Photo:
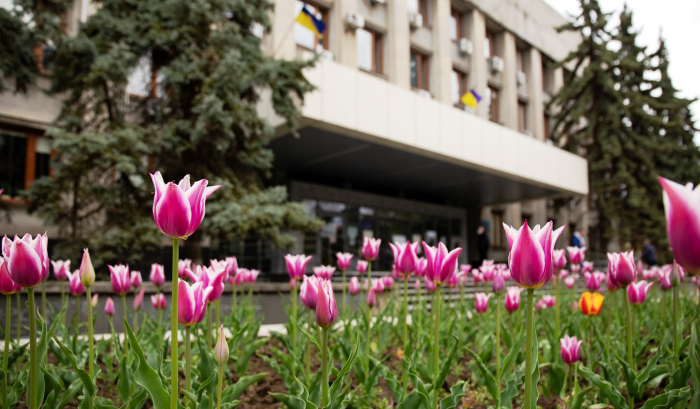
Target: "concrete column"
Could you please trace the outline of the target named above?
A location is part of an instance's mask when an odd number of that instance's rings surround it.
[[[296,47],[293,28],[296,19],[295,10],[295,2],[290,0],[277,0],[275,3],[275,9],[272,18],[272,28],[270,33],[269,33],[268,53],[278,58],[289,60],[295,59],[296,53]]]
[[[434,42],[434,66],[436,70],[436,86],[433,91],[437,100],[444,103],[451,104],[451,86],[452,56],[451,51],[452,41],[449,36],[449,31],[445,28],[449,27],[451,11],[451,5],[450,0],[435,0],[435,23],[433,32]]]
[[[539,51],[535,48],[530,48],[529,55],[529,65],[526,67],[527,71],[528,91],[529,100],[528,109],[529,107],[528,120],[529,128],[536,139],[545,140],[544,129],[544,117],[542,73],[542,57]]]
[[[515,36],[506,30],[502,35],[504,65],[503,80],[503,86],[501,90],[500,111],[500,119],[506,127],[516,130],[518,130],[518,98],[516,72],[517,70],[517,62]]]
[[[390,81],[394,84],[406,89],[410,89],[410,32],[408,16],[408,6],[406,1],[392,0],[388,2],[387,27],[388,26],[387,72]]]
[[[357,68],[357,51],[356,34],[355,30],[348,30],[345,25],[345,19],[348,13],[357,11],[357,0],[335,0],[335,5],[332,11],[331,22],[331,28],[335,28],[331,40],[331,50],[334,54],[334,60],[349,67]]]
[[[471,67],[469,75],[469,88],[472,88],[484,98],[487,98],[486,91],[488,84],[488,79],[487,62],[485,56],[484,43],[486,34],[485,19],[484,15],[479,10],[475,9],[470,13],[471,22],[470,26],[471,30],[470,37],[473,43],[473,53],[471,57]],[[488,101],[482,101],[477,108],[477,115],[488,120]]]

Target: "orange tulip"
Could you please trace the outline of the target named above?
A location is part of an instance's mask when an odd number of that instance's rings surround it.
[[[584,292],[581,297],[579,301],[579,305],[580,309],[585,315],[592,316],[597,316],[602,310],[603,302],[605,297],[601,294],[598,293]]]

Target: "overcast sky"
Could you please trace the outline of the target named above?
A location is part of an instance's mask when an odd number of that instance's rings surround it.
[[[680,90],[680,95],[687,98],[700,98],[700,0],[627,0],[628,7],[633,11],[633,22],[636,28],[641,31],[639,38],[641,45],[646,45],[652,50],[656,49],[660,30],[665,39],[670,56],[670,74],[675,87]],[[556,10],[567,18],[569,14],[579,14],[579,0],[544,0]],[[604,12],[613,12],[618,13],[623,7],[626,0],[598,0]],[[692,107],[695,120],[700,122],[700,102],[695,102]]]

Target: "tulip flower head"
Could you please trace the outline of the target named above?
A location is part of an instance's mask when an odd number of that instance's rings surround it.
[[[551,220],[542,229],[538,224],[531,230],[526,220],[519,231],[504,224],[510,250],[508,261],[512,278],[520,286],[526,288],[537,288],[547,283],[552,277],[554,270],[552,258],[555,243],[565,226],[553,231]]]
[[[566,266],[567,261],[564,249],[558,249],[553,251],[553,260],[554,268],[557,270],[561,270],[565,268]]]
[[[414,289],[417,291],[421,291],[421,279],[419,278],[417,278],[414,283]]]
[[[539,311],[544,308],[547,308],[545,303],[544,300],[540,299],[541,300],[538,300],[535,306],[535,310],[538,311]]]
[[[364,237],[362,249],[362,254],[364,259],[368,261],[374,261],[378,257],[379,249],[381,243],[381,239],[376,239],[368,237]]]
[[[485,265],[479,268],[484,281],[492,281],[496,270],[496,266],[492,264],[488,264],[490,265]]]
[[[446,284],[455,273],[457,269],[458,257],[462,250],[460,247],[448,252],[446,246],[441,242],[435,247],[430,246],[423,242],[423,246],[425,251],[427,260],[426,277],[435,284],[438,285]]]
[[[160,288],[165,282],[164,266],[156,263],[152,263],[149,279],[157,288]]]
[[[221,266],[217,265],[217,269],[210,267],[201,266],[197,265],[193,274],[191,270],[186,270],[186,275],[194,282],[201,282],[204,288],[209,288],[212,290],[208,294],[207,302],[212,303],[220,299],[224,290],[225,269]]]
[[[48,239],[46,234],[42,235],[37,235],[33,240],[29,234],[25,234],[21,239],[16,235],[12,241],[5,236],[2,240],[2,255],[8,271],[13,281],[18,285],[24,288],[34,288],[44,281],[48,277],[49,271],[49,259],[47,251],[47,247]]]
[[[593,291],[599,291],[602,281],[607,278],[603,272],[596,271],[592,273],[588,272],[585,272],[584,275],[586,279],[586,286],[588,290]]]
[[[579,301],[579,308],[584,315],[591,316],[595,316],[599,315],[602,310],[604,300],[604,296],[601,294],[593,292],[583,292],[581,297]]]
[[[426,277],[424,277],[424,280],[423,280],[426,287],[426,289],[428,293],[432,293],[436,291],[437,287],[437,285],[431,281]]]
[[[323,279],[318,282],[318,297],[316,307],[316,323],[322,328],[327,329],[335,322],[338,314],[334,292],[330,280]]]
[[[314,275],[317,277],[321,279],[325,279],[329,280],[332,278],[333,274],[335,271],[335,267],[331,266],[322,265],[313,267]]]
[[[303,276],[303,281],[300,288],[300,297],[303,304],[308,308],[313,311],[315,311],[317,305],[318,291],[318,284],[319,278],[315,276]]]
[[[469,264],[463,264],[461,265],[460,266],[460,271],[461,271],[466,274],[470,273],[472,270],[472,266]]]
[[[0,293],[7,295],[11,295],[21,291],[22,287],[21,287],[12,281],[4,259],[0,258]]]
[[[475,308],[476,312],[481,314],[486,312],[488,308],[488,304],[489,300],[493,295],[491,293],[487,295],[483,292],[479,292],[475,294]]]
[[[226,257],[225,261],[226,265],[226,272],[228,279],[226,280],[230,282],[233,277],[237,274],[238,268],[237,258],[234,256],[229,256],[231,257]]]
[[[139,311],[141,309],[143,302],[145,291],[145,287],[143,287],[138,293],[135,297],[133,301],[133,308],[135,311]]]
[[[392,287],[395,281],[393,277],[387,276],[381,276],[380,279],[385,289],[390,288]]]
[[[565,284],[568,289],[572,289],[574,287],[576,279],[574,276],[569,276],[564,280]]]
[[[74,296],[78,297],[83,295],[86,290],[85,286],[82,284],[81,279],[80,272],[81,271],[77,270],[72,273],[68,273],[69,281],[69,293]]]
[[[164,310],[166,307],[166,300],[165,296],[161,293],[151,295],[151,302],[154,309],[159,310]]]
[[[414,272],[417,277],[422,277],[425,275],[427,268],[427,259],[423,257],[419,257],[417,260],[416,266],[415,268],[415,272]]]
[[[378,279],[372,279],[371,282],[371,289],[375,291],[377,293],[381,293],[384,291],[385,287],[383,280],[380,278],[376,278]]]
[[[544,295],[541,299],[547,308],[552,308],[555,306],[556,302],[556,297],[548,295]]]
[[[580,359],[580,348],[583,341],[578,341],[576,337],[569,337],[567,334],[564,338],[560,339],[561,355],[564,362],[568,364],[572,364],[576,362]]]
[[[220,365],[225,365],[229,358],[229,348],[227,343],[223,324],[221,325],[218,331],[218,335],[216,344],[214,350],[214,360]]]
[[[493,293],[497,294],[501,294],[505,289],[505,281],[503,273],[499,272],[496,272],[493,277],[492,285],[492,289]]]
[[[607,253],[609,263],[608,264],[608,274],[613,276],[611,278],[614,284],[621,288],[626,287],[636,280],[637,274],[634,259],[633,251],[617,253]]]
[[[129,292],[130,286],[130,277],[129,266],[120,264],[115,266],[107,265],[110,272],[110,277],[112,288],[115,294],[119,295],[123,295]]]
[[[374,289],[370,289],[368,292],[366,302],[369,308],[373,308],[376,304],[377,301]]]
[[[664,191],[663,195],[668,237],[676,262],[692,274],[698,274],[700,270],[700,249],[698,245],[700,241],[700,188],[693,189],[692,183],[685,186],[659,176],[659,181]]]
[[[142,278],[140,271],[131,271],[131,279],[130,277],[131,286],[133,289],[137,289],[141,286],[143,281]]]
[[[105,305],[105,311],[106,315],[110,316],[110,317],[114,315],[115,311],[115,306],[112,298],[110,297],[107,298]]]
[[[360,289],[359,279],[355,276],[354,276],[350,278],[349,289],[350,294],[354,296],[358,294]]]
[[[51,260],[51,264],[53,265],[55,279],[59,281],[64,281],[69,279],[67,273],[70,272],[70,268],[71,260]]]
[[[563,269],[559,271],[558,278],[562,280],[568,277],[569,273],[566,269]]]
[[[96,307],[98,305],[99,299],[99,295],[98,293],[94,293],[96,294],[92,295],[91,302],[92,307]]]
[[[202,282],[196,282],[191,286],[183,280],[179,280],[178,297],[178,321],[181,325],[188,326],[192,326],[197,324],[202,321],[206,313],[206,308],[207,300],[212,289],[210,288],[203,288]]]
[[[291,279],[301,280],[305,273],[306,267],[309,262],[312,258],[312,256],[306,256],[302,254],[294,255],[287,254],[284,258],[286,263],[287,271]]]
[[[336,252],[337,262],[337,266],[339,270],[343,271],[347,270],[350,266],[351,261],[353,257],[353,255],[349,253],[342,253],[338,252],[337,254]]]
[[[584,273],[593,271],[594,264],[593,262],[585,261],[582,264],[581,272]]]
[[[585,260],[585,255],[586,247],[576,247],[568,246],[567,249],[569,253],[569,257],[571,265],[579,265]]]
[[[610,273],[609,273],[607,274],[606,275],[606,286],[608,290],[608,291],[613,292],[619,289],[619,287],[612,281],[612,277]]]
[[[506,310],[510,312],[514,312],[518,310],[520,304],[522,288],[516,287],[509,287],[506,292],[505,301],[505,306]]]
[[[415,272],[418,259],[416,252],[416,247],[409,242],[402,244],[396,244],[388,243],[394,255],[394,264],[397,270],[404,278],[409,276]]]
[[[365,260],[358,260],[357,263],[356,268],[357,272],[361,275],[367,272],[368,264],[369,263]]]
[[[671,290],[673,286],[671,278],[671,271],[669,270],[659,270],[658,274],[659,284],[662,290],[665,291]]]
[[[190,259],[186,259],[182,260],[178,260],[178,275],[181,279],[186,277],[186,272],[187,270],[191,270],[192,266],[190,265],[192,264]]]
[[[641,305],[645,300],[649,289],[653,286],[653,282],[648,282],[641,280],[642,281],[632,283],[628,286],[627,291],[629,302],[636,305]]]
[[[163,178],[160,172],[151,175],[155,190],[155,195],[153,205],[153,214],[156,225],[167,237],[185,239],[195,232],[204,218],[206,199],[221,186],[207,187],[208,181],[203,179],[191,185],[189,175],[185,176],[178,184],[172,182],[164,183]]]

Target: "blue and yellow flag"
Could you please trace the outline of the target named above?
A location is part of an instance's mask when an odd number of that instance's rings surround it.
[[[481,101],[482,97],[473,89],[471,89],[461,97],[461,101],[463,104],[472,108],[476,108],[478,104]]]
[[[323,33],[326,27],[325,23],[322,21],[317,19],[311,11],[307,9],[306,4],[304,4],[299,14],[296,19],[296,22],[300,24],[310,30],[319,38],[323,38]]]

